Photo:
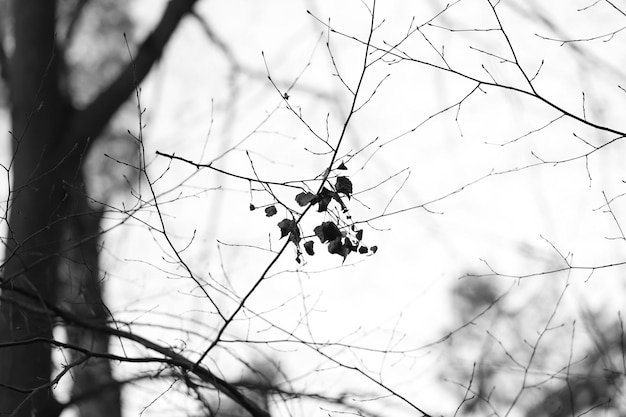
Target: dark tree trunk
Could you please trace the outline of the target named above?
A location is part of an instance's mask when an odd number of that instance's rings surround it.
[[[59,165],[62,139],[58,133],[66,119],[66,110],[57,87],[57,77],[53,46],[56,1],[19,0],[13,3],[15,22],[15,48],[10,63],[10,84],[13,145],[13,179],[10,198],[9,235],[0,309],[0,342],[27,340],[34,337],[52,338],[53,318],[41,312],[46,310],[15,294],[10,288],[20,287],[46,300],[54,301],[57,262],[63,231],[66,201],[60,180],[68,167],[68,163]],[[50,347],[42,342],[2,349],[0,357],[0,412],[9,414],[25,400],[30,391],[47,383],[50,379],[51,366]],[[31,416],[31,409],[49,409],[51,398],[48,390],[42,389],[23,406],[17,416]],[[21,306],[29,304],[29,310]]]
[[[63,56],[55,51],[56,2],[52,0],[13,0],[15,46],[8,70],[0,61],[10,89],[13,145],[12,178],[9,213],[9,233],[1,285],[0,312],[0,416],[14,414],[20,417],[56,417],[63,408],[53,398],[50,388],[52,365],[50,344],[43,342],[25,343],[36,337],[51,339],[54,326],[62,324],[44,308],[44,301],[70,309],[83,320],[101,326],[108,322],[107,310],[102,301],[98,263],[98,240],[101,210],[90,206],[84,187],[82,163],[90,142],[100,134],[113,115],[128,98],[159,57],[181,19],[191,10],[196,0],[171,0],[160,22],[139,48],[133,63],[129,63],[115,80],[89,105],[75,112],[62,90],[57,69],[62,68]],[[92,358],[72,369],[75,383],[73,397],[82,415],[92,417],[115,417],[120,415],[119,389],[112,378],[108,361]],[[82,328],[68,327],[68,341],[92,351],[107,352],[108,335]],[[70,362],[84,359],[80,354],[71,353]]]

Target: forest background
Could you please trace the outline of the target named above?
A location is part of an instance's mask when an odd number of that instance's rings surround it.
[[[279,2],[137,1],[124,10],[114,1],[60,1],[40,48],[41,81],[19,89],[10,59],[20,49],[18,24],[12,25],[13,8],[3,1],[3,68],[6,132],[3,242],[6,248],[1,292],[4,326],[16,306],[33,314],[24,321],[46,331],[36,340],[28,333],[1,339],[4,352],[52,353],[52,381],[1,379],[3,391],[14,403],[2,415],[21,415],[41,405],[69,415],[103,407],[97,389],[102,383],[124,415],[170,413],[195,415],[228,414],[238,405],[254,415],[331,415],[348,412],[358,415],[485,415],[619,415],[623,411],[624,339],[620,309],[624,301],[622,228],[624,184],[622,155],[624,87],[620,41],[625,24],[624,6],[612,1],[540,2],[462,0],[453,2]],[[62,110],[73,129],[56,126],[58,107],[47,118],[66,137],[55,154],[46,145],[26,153],[28,140],[51,142],[35,128],[50,106],[38,99],[52,78],[61,101],[79,112]],[[31,189],[50,191],[64,189],[51,213],[36,214],[40,206],[21,202]],[[176,7],[180,12],[162,53],[147,42]],[[90,107],[128,69],[117,108]],[[38,222],[24,235],[11,222],[29,209]],[[78,129],[91,108],[103,125]],[[95,380],[88,369],[112,368],[113,379]],[[196,373],[194,362],[226,382],[224,386]],[[167,349],[152,357],[150,342]],[[96,385],[81,391],[81,375]],[[100,324],[124,333],[104,334]],[[142,50],[153,62],[144,69]],[[334,223],[346,236],[334,236]],[[38,2],[22,2],[26,11]]]

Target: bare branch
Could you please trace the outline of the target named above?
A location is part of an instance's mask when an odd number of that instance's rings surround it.
[[[136,85],[134,81],[141,83],[153,66],[160,58],[166,45],[170,39],[181,20],[191,11],[197,0],[173,0],[168,3],[159,23],[142,43],[133,61],[123,68],[117,78],[110,83],[93,101],[82,110],[76,112],[71,121],[66,141],[70,143],[87,143],[88,139],[98,136],[123,103],[131,97]]]

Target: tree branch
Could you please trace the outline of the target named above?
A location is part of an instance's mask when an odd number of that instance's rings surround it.
[[[76,32],[77,25],[80,19],[83,14],[85,7],[90,0],[78,0],[72,11],[67,27],[64,40],[65,40],[65,49],[69,48],[69,46],[74,39],[74,36]]]
[[[68,311],[21,288],[12,288],[4,291],[16,292],[28,298],[39,300],[40,304],[46,311],[36,310],[36,312],[49,314],[61,318],[66,324],[88,329],[135,342],[147,349],[162,355],[167,359],[149,358],[124,358],[123,361],[142,362],[163,362],[179,368],[184,372],[193,373],[204,382],[213,386],[247,411],[253,417],[269,417],[269,413],[260,407],[237,389],[235,385],[219,377],[210,370],[197,362],[195,362],[167,347],[162,346],[152,341],[134,333],[89,322]],[[20,302],[12,297],[8,297],[3,293],[2,301],[17,305],[26,310],[32,310],[32,305]],[[14,341],[10,344],[28,344],[36,342],[50,343],[50,340],[36,339],[28,339],[30,340]],[[108,354],[101,354],[91,351],[86,350],[82,352],[92,356],[115,357]],[[76,349],[76,347],[66,344],[65,347]],[[55,346],[61,343],[54,341]]]
[[[168,4],[159,23],[152,32],[142,43],[135,57],[121,71],[116,79],[107,87],[85,108],[76,112],[70,123],[69,132],[65,139],[68,143],[66,145],[78,143],[87,145],[88,139],[97,137],[102,131],[116,112],[135,90],[136,84],[140,83],[148,74],[155,62],[159,60],[167,43],[183,17],[190,12],[197,0],[171,0]]]

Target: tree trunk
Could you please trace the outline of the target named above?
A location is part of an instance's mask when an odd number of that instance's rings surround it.
[[[102,278],[100,274],[98,262],[98,246],[101,233],[100,224],[102,213],[101,208],[91,206],[86,197],[82,172],[68,189],[69,201],[69,219],[64,230],[63,256],[59,258],[58,285],[57,295],[61,305],[85,321],[96,326],[106,326],[109,318],[102,294]],[[109,361],[102,358],[91,358],[72,369],[73,384],[72,398],[79,410],[79,415],[87,417],[121,417],[120,389],[112,375]],[[108,353],[109,338],[107,334],[73,326],[66,326],[68,343],[87,349],[92,352]],[[69,351],[69,362],[81,361],[85,355],[75,351]]]
[[[58,319],[48,314],[43,302],[66,307],[84,320],[101,326],[109,320],[102,300],[98,262],[98,239],[101,211],[89,206],[82,175],[82,162],[91,140],[99,135],[114,114],[129,97],[159,57],[181,19],[191,10],[196,0],[172,0],[168,5],[159,24],[141,45],[134,59],[92,103],[79,111],[75,111],[62,91],[57,69],[62,67],[63,55],[55,55],[56,0],[13,0],[15,44],[7,77],[10,91],[13,145],[12,176],[5,261],[0,286],[0,415],[57,417],[63,408],[54,400],[50,387],[52,367],[50,338]],[[73,368],[74,386],[73,397],[82,415],[90,417],[116,417],[120,415],[119,389],[111,376],[110,363],[92,358]],[[92,351],[107,352],[109,338],[103,333],[68,326],[68,341]],[[69,355],[70,361],[82,361],[82,356],[74,352]],[[17,295],[16,289],[34,296]],[[33,343],[35,337],[45,339]]]
[[[57,260],[62,234],[65,205],[64,192],[58,177],[68,164],[59,165],[60,141],[59,133],[64,117],[58,117],[66,111],[57,86],[53,44],[56,3],[52,1],[17,0],[13,3],[15,22],[15,47],[10,69],[10,84],[13,145],[13,178],[10,197],[9,234],[0,308],[0,342],[27,340],[34,337],[52,338],[53,318],[37,311],[38,307],[10,290],[15,287],[22,288],[46,300],[54,301]],[[33,390],[46,384],[50,379],[51,366],[50,347],[43,342],[2,349],[0,357],[0,413],[11,413],[29,396],[27,403],[22,406],[17,416],[30,416],[33,409],[44,410],[54,407],[48,389],[41,389],[32,396]],[[32,304],[32,309],[21,309],[17,303]]]

